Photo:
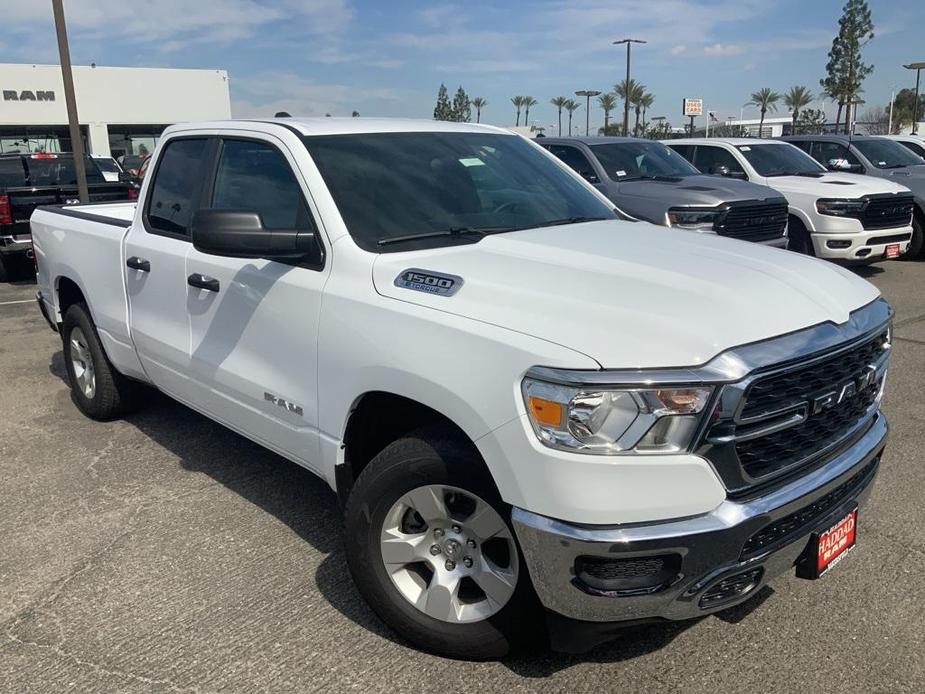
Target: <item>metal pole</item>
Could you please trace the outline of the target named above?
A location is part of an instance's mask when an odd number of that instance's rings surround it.
[[[891,93],[891,99],[889,113],[888,130],[888,134],[892,134],[893,111],[894,107],[895,97],[895,89]]]
[[[589,120],[590,98],[590,93],[586,97],[586,137],[590,136],[589,135]]]
[[[65,19],[62,0],[52,0],[52,5],[56,31],[68,118],[69,131],[71,140],[79,199],[83,203],[89,203],[89,196],[86,175],[83,143],[80,131],[66,29]]]
[[[917,75],[916,80],[915,98],[913,106],[913,113],[912,134],[917,135],[918,111],[919,94],[921,67],[916,70]]]
[[[630,73],[631,51],[631,42],[627,41],[626,79],[624,86],[625,91],[624,108],[623,137],[628,136],[629,108],[629,100],[630,96],[629,92],[630,86]]]

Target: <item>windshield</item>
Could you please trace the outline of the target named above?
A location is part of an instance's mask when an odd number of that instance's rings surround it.
[[[609,177],[613,180],[622,182],[637,179],[667,177],[681,177],[698,175],[699,171],[680,155],[661,143],[653,142],[628,142],[624,143],[610,143],[591,146],[591,150],[597,158]]]
[[[759,175],[767,177],[791,175],[812,174],[813,175],[825,173],[826,169],[800,149],[791,144],[767,144],[741,145],[737,148],[747,160]]]
[[[890,140],[869,139],[856,138],[851,142],[874,167],[882,169],[898,168],[925,164],[925,159],[917,155],[896,141]]]
[[[554,224],[579,219],[618,219],[612,205],[606,204],[536,146],[516,136],[479,132],[402,132],[304,137],[304,142],[334,199],[352,237],[363,248],[374,252],[397,251],[475,241],[484,233],[494,233]]]
[[[29,184],[33,186],[43,186],[76,185],[76,173],[73,155],[39,154],[25,157],[26,166],[28,170]],[[87,183],[103,183],[104,179],[99,169],[89,156],[84,156]]]

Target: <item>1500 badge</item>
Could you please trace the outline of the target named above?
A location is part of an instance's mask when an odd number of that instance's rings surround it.
[[[458,276],[434,272],[415,268],[411,268],[402,272],[394,281],[395,286],[422,292],[446,296],[453,296],[463,284],[463,279]]]

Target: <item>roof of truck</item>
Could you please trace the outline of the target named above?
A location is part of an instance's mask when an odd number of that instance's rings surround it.
[[[781,144],[780,140],[761,138],[746,138],[742,137],[738,138],[712,138],[697,137],[693,138],[681,138],[661,141],[666,145],[681,144],[689,145],[704,144],[727,144],[735,146],[744,146],[760,144]]]
[[[512,131],[483,124],[450,122],[426,119],[373,118],[351,117],[288,117],[280,118],[237,119],[232,120],[185,123],[169,127],[168,132],[209,129],[239,128],[261,124],[282,126],[306,136],[398,132],[487,132],[514,135]]]

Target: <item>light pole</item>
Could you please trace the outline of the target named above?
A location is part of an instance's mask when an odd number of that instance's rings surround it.
[[[601,94],[602,92],[598,90],[579,90],[575,92],[575,96],[586,97],[586,137],[589,137],[589,120],[590,102],[590,98]]]
[[[626,38],[613,42],[614,45],[625,44],[627,49],[626,68],[626,75],[625,90],[628,91],[630,83],[631,63],[631,46],[633,43],[644,44],[648,42],[644,40]],[[629,110],[629,102],[630,94],[626,92],[624,100],[624,108],[623,137],[628,136]]]
[[[916,78],[915,99],[913,105],[913,111],[912,134],[917,134],[918,108],[920,81],[920,74],[922,69],[925,68],[925,61],[911,63],[903,66],[907,69],[914,70],[916,71]]]
[[[88,203],[89,199],[86,175],[83,143],[80,131],[66,29],[65,19],[62,0],[52,0],[52,6],[57,38],[63,81],[71,142],[78,194],[81,203]]]

